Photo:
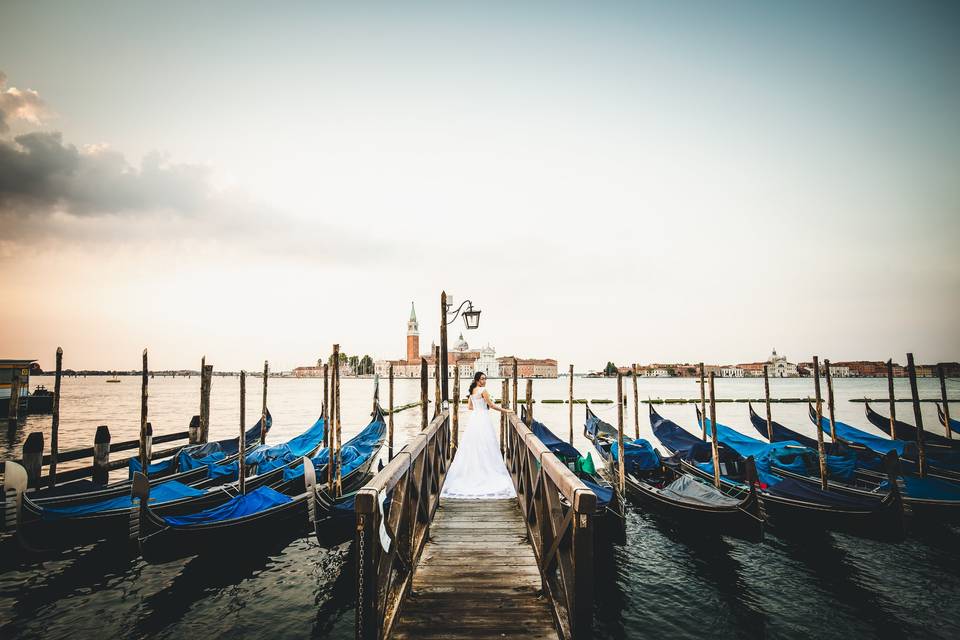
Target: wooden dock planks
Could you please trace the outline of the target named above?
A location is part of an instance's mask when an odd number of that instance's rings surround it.
[[[516,500],[473,501],[443,499],[431,526],[431,538],[424,550],[413,579],[412,591],[405,600],[391,638],[533,638],[558,639],[548,599],[541,594],[541,579],[533,551],[526,539],[526,529]]]

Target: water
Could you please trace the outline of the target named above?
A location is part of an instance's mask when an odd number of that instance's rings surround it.
[[[596,638],[649,637],[800,637],[956,638],[960,632],[960,532],[953,528],[918,531],[898,546],[829,533],[805,539],[769,535],[763,545],[704,537],[695,532],[674,530],[668,523],[632,508],[627,515],[628,544],[615,550],[597,569]],[[232,563],[192,558],[154,567],[104,545],[93,545],[54,556],[31,557],[5,546],[0,563],[0,637],[180,637],[195,633],[274,637],[352,637],[353,611],[348,546],[323,550],[309,537],[280,548],[265,547],[263,552]],[[64,379],[60,438],[62,450],[90,446],[96,425],[108,424],[115,441],[137,438],[139,426],[139,380],[125,377],[120,384],[105,384],[102,378]],[[274,425],[268,440],[277,443],[303,431],[320,412],[320,380],[270,379],[269,396]],[[150,380],[150,417],[156,435],[185,429],[199,402],[199,378]],[[218,377],[213,380],[210,439],[234,436],[238,422],[238,380]],[[860,403],[849,403],[849,398],[886,396],[885,380],[836,380],[837,418],[870,431]],[[344,436],[353,435],[368,422],[373,382],[367,380],[342,381]],[[698,385],[690,379],[642,379],[640,397],[698,397]],[[17,431],[0,438],[0,457],[17,456],[28,432],[42,430],[49,444],[49,417],[33,416]],[[805,434],[815,434],[803,404],[772,405],[775,419]],[[762,397],[762,380],[717,380],[718,397]],[[536,415],[562,437],[569,431],[566,405],[536,404]],[[575,397],[614,398],[616,382],[603,379],[576,379]],[[753,436],[745,404],[720,404],[717,420]],[[811,380],[771,380],[773,396],[804,397],[812,393]],[[396,415],[397,449],[420,428],[418,408]],[[540,398],[566,398],[567,379],[534,381],[534,396]],[[657,410],[688,428],[694,423],[693,405],[663,405]],[[397,380],[394,392],[397,406],[420,398],[418,381]],[[249,379],[247,425],[256,421],[260,404],[259,379]],[[583,451],[591,450],[582,435],[583,406],[575,406],[575,444]],[[933,404],[924,405],[923,418],[927,429],[942,434]],[[940,396],[936,380],[920,380],[922,397]],[[593,405],[600,416],[615,424],[616,405]],[[640,412],[640,436],[653,439],[646,416]],[[899,403],[897,415],[913,423],[911,405]],[[630,434],[634,427],[632,406],[624,419]],[[905,379],[896,381],[898,395],[909,393]],[[500,381],[489,382],[493,397],[499,396]],[[960,382],[949,382],[951,397],[960,392]],[[629,380],[624,392],[633,397]]]

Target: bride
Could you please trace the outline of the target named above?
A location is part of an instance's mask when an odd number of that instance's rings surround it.
[[[442,492],[442,497],[456,499],[489,499],[512,498],[516,496],[512,481],[503,460],[489,409],[503,413],[509,411],[492,403],[485,388],[487,376],[481,372],[476,372],[468,394],[468,406],[470,410],[454,460],[447,474]]]

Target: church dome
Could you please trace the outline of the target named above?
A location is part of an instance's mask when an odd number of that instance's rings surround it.
[[[469,351],[469,345],[465,340],[462,333],[461,333],[455,346],[455,351]]]

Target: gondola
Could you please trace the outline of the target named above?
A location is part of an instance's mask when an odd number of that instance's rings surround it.
[[[954,439],[935,434],[928,430],[924,429],[923,438],[928,457],[943,456],[945,462],[956,463],[960,460],[960,438]],[[890,425],[890,419],[881,415],[872,409],[869,403],[865,402],[865,414],[870,423],[885,433],[889,433]],[[917,427],[899,420],[894,420],[895,437],[914,442],[917,440]]]
[[[162,515],[150,505],[151,488],[142,474],[135,475],[132,493],[140,502],[131,509],[130,536],[137,541],[141,554],[148,563],[160,563],[192,555],[235,552],[239,549],[258,546],[265,539],[292,539],[307,532],[311,502],[316,494],[327,491],[316,484],[316,477],[326,478],[329,450],[325,448],[317,455],[282,470],[282,481],[271,486],[260,486],[234,497],[213,508],[176,515]],[[343,494],[324,505],[314,505],[314,520],[318,522],[331,515],[331,511],[352,499],[355,493],[369,478],[369,470],[383,442],[386,429],[383,411],[377,406],[372,422],[359,434],[344,444],[342,452],[342,480]]]
[[[951,418],[949,422],[949,429],[960,437],[960,421]],[[944,410],[940,403],[936,403],[938,413],[938,417],[941,425],[947,426],[947,422]]]
[[[745,497],[731,497],[710,483],[692,474],[682,473],[677,465],[666,464],[647,440],[636,439],[624,442],[624,482],[627,498],[649,510],[667,517],[677,523],[682,529],[720,535],[727,535],[751,541],[759,542],[763,540],[764,524],[754,483],[750,482]],[[619,453],[616,430],[598,417],[587,406],[584,434],[591,441],[613,478],[619,477],[618,465]],[[748,471],[752,468],[753,459],[747,458]]]
[[[910,474],[898,476],[896,480],[908,515],[928,523],[960,522],[960,484],[936,477],[922,478]],[[890,460],[884,460],[879,454],[869,450],[866,454],[852,454],[856,465],[853,477],[839,477],[835,474],[829,475],[830,485],[833,490],[866,497],[881,496],[889,491],[889,478],[877,470],[889,465],[900,466],[896,448],[890,448],[885,455]],[[802,456],[802,464],[793,468],[777,467],[776,473],[791,478],[816,484],[820,482],[818,464],[813,455]],[[774,437],[783,440],[792,433],[796,436],[795,440],[806,446],[811,446],[804,441],[812,442],[812,450],[818,443],[775,422],[771,422]],[[750,420],[755,429],[762,434],[767,433],[766,420],[762,418],[749,406]],[[841,436],[853,427],[835,422],[839,442],[835,443],[834,452],[842,451],[844,445]],[[829,435],[829,421],[823,425],[825,438]]]
[[[117,541],[126,539],[129,528],[129,516],[133,501],[128,487],[127,492],[106,498],[92,498],[80,501],[77,496],[69,496],[70,500],[50,501],[37,501],[29,494],[22,495],[13,521],[18,539],[24,547],[35,550],[68,548],[103,539]],[[228,500],[237,493],[236,484],[223,484],[233,479],[214,476],[200,479],[191,485],[175,480],[168,480],[156,483],[151,489],[151,503],[153,508],[162,514],[178,514],[215,506]],[[297,464],[302,456],[316,452],[322,445],[325,427],[324,421],[319,419],[306,432],[280,445],[257,447],[246,455],[245,464],[257,473],[248,480],[248,487],[270,486],[282,480],[284,467]]]
[[[905,471],[915,474],[919,473],[917,441],[893,439],[871,434],[836,420],[833,425],[837,435],[837,439],[851,446],[863,446],[883,455],[892,450],[896,451],[902,462],[902,467]],[[960,455],[946,447],[936,445],[925,441],[925,449],[929,475],[949,480],[960,480]],[[867,406],[868,417],[872,414],[871,422],[877,427],[875,420],[885,420],[888,429],[890,422],[877,414]],[[830,423],[827,417],[821,415],[821,424],[826,438],[830,433]],[[808,405],[808,414],[812,423],[816,425],[816,412],[812,405]],[[898,426],[895,431],[899,435],[906,431]],[[897,420],[897,425],[905,424]],[[915,429],[913,435],[917,435]],[[910,425],[905,426],[913,429]]]
[[[529,427],[532,433],[597,496],[597,504],[594,520],[594,525],[597,532],[595,539],[598,544],[614,543],[622,545],[625,541],[625,500],[617,494],[612,484],[596,472],[591,455],[581,456],[579,451],[570,444],[560,439],[541,422],[532,419]],[[527,425],[526,408],[521,405],[521,420]]]
[[[777,444],[755,443],[767,445],[751,447],[750,455],[754,455],[759,486],[758,494],[764,519],[782,533],[829,529],[848,532],[859,536],[894,541],[902,540],[905,535],[902,504],[898,491],[892,491],[882,499],[865,499],[811,486],[807,483],[776,475],[770,468],[769,455],[777,450]],[[667,449],[680,460],[683,470],[710,480],[714,479],[710,444],[691,434],[675,423],[662,417],[650,406],[650,421],[654,434]],[[721,440],[718,447],[720,460],[721,484],[735,496],[748,494],[745,455]]]
[[[169,459],[151,464],[150,483],[155,484],[174,480],[183,484],[192,485],[210,480],[225,483],[235,479],[237,474],[238,438],[230,438],[199,445],[187,445]],[[58,508],[95,502],[129,495],[132,472],[129,479],[115,482],[105,485],[82,479],[62,484],[51,489],[44,488],[31,492],[31,500],[38,505]],[[245,432],[245,450],[248,454],[255,449],[260,448],[261,420]],[[127,466],[140,470],[139,459],[131,458]],[[272,428],[272,415],[267,411],[266,432]]]

